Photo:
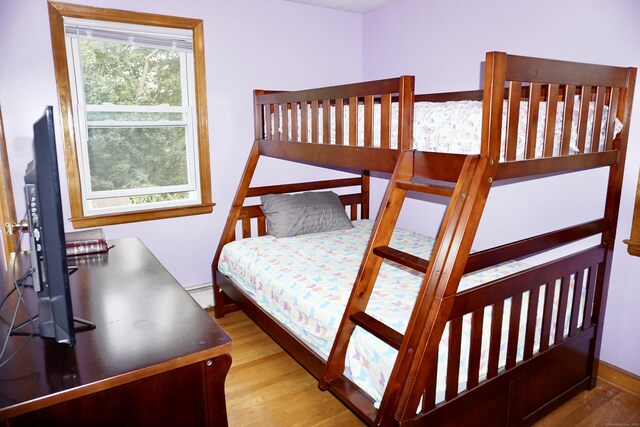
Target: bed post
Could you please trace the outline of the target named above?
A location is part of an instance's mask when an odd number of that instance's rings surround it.
[[[211,267],[213,283],[214,301],[214,313],[216,318],[223,317],[227,310],[225,310],[225,295],[218,286],[217,281],[217,270],[220,254],[225,244],[234,240],[236,225],[257,165],[260,155],[258,141],[263,138],[263,112],[257,101],[257,97],[265,93],[261,90],[254,90],[254,126],[255,140],[252,147],[227,219],[221,235]]]
[[[217,284],[217,271],[218,263],[221,251],[225,244],[234,240],[235,232],[235,228],[250,184],[258,162],[259,156],[258,142],[256,141],[253,145],[239,185],[226,222],[211,266],[212,270],[214,298],[214,313],[216,318],[223,317],[227,310],[225,310],[225,295]]]
[[[507,56],[505,52],[489,52],[486,54],[482,122],[481,149],[481,153],[496,161],[500,158],[502,115],[505,86]]]
[[[602,234],[602,243],[606,248],[604,261],[598,269],[592,321],[591,323],[597,325],[596,333],[591,348],[589,358],[590,366],[588,373],[591,377],[587,388],[592,389],[596,386],[606,305],[617,227],[627,146],[637,70],[629,67],[626,87],[621,89],[621,98],[625,101],[618,104],[617,116],[622,117],[623,127],[619,139],[615,139],[613,148],[619,150],[618,162],[610,166],[604,216],[609,222],[609,226]]]
[[[400,76],[398,108],[398,151],[413,149],[413,124],[415,88],[415,80],[414,76]]]

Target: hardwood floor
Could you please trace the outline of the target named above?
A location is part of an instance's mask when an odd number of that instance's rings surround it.
[[[226,392],[229,426],[362,426],[361,422],[329,393],[318,391],[316,380],[301,367],[240,311],[217,320],[233,340],[232,365],[226,381]],[[560,426],[621,426],[640,427],[640,381],[626,376],[620,377],[618,372],[605,365],[600,368],[601,376],[595,389],[583,392],[535,425],[539,427]]]

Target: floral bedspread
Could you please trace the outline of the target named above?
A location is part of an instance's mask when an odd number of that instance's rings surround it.
[[[372,227],[372,220],[354,221],[353,229],[276,239],[272,236],[244,239],[227,244],[221,253],[219,270],[237,283],[262,307],[313,349],[325,360],[328,356],[362,258]],[[366,312],[402,333],[406,327],[424,274],[385,260],[382,267]],[[397,354],[396,350],[388,346],[361,329],[356,328],[349,347],[346,361],[347,375],[376,401],[380,400]],[[429,258],[434,242],[432,238],[396,228],[390,246],[424,258]],[[459,290],[467,289],[526,268],[525,264],[513,261],[463,276]],[[448,334],[446,330],[440,345],[438,385],[442,392],[445,383]],[[467,363],[470,328],[466,321],[463,332],[462,364]],[[481,375],[486,372],[488,343],[482,343]],[[485,329],[490,325],[491,308],[486,308]],[[465,368],[461,368],[460,388],[466,384]],[[506,303],[504,319],[508,322],[509,304]],[[506,342],[502,354],[503,365],[506,357]],[[526,313],[523,309],[522,318],[524,323]]]

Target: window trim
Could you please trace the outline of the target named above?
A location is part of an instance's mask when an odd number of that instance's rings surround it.
[[[65,159],[71,211],[71,220],[74,228],[82,228],[208,213],[212,212],[214,204],[211,197],[210,160],[205,76],[203,22],[199,19],[176,17],[146,13],[94,7],[49,1],[48,5],[54,65],[62,125]],[[84,212],[80,172],[74,127],[74,112],[65,38],[63,17],[134,24],[187,29],[193,31],[193,47],[197,128],[200,195],[200,203],[186,206],[150,209],[120,213],[86,216]]]

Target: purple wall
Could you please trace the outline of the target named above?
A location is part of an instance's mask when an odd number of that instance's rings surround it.
[[[77,0],[83,4],[204,19],[213,196],[216,206],[214,214],[105,227],[107,238],[139,236],[186,288],[210,281],[209,266],[253,138],[251,91],[255,88],[294,89],[409,74],[415,75],[418,92],[470,89],[479,88],[481,63],[487,50],[500,50],[520,54],[628,66],[640,66],[640,25],[640,4],[634,0],[588,1],[555,1],[519,2],[511,0],[493,0],[489,2],[405,0],[362,15],[274,0],[157,0]],[[22,175],[31,155],[32,122],[41,115],[45,105],[57,105],[46,0],[0,0],[0,96],[18,215],[22,215]],[[602,359],[640,376],[639,287],[640,259],[628,256],[621,240],[629,235],[633,195],[640,162],[640,97],[636,96],[636,110],[630,137],[630,146],[607,314]],[[602,205],[573,194],[568,208],[560,212],[550,207],[540,210],[530,209],[538,192],[548,192],[549,184],[531,181],[513,190],[503,186],[492,193],[487,209],[490,220],[480,225],[477,247],[536,231],[543,224],[561,225],[576,214],[590,220]],[[282,174],[309,177],[307,167],[282,167],[274,161],[261,161],[256,179],[262,183],[275,183]],[[418,203],[408,203],[411,207],[400,221],[408,226],[432,234],[437,221],[424,220],[425,212],[415,213]],[[561,179],[562,185],[572,185],[573,180],[590,179],[590,173]],[[531,227],[526,231],[516,225],[515,217],[523,217]],[[517,192],[527,195],[523,203],[511,203]],[[425,214],[437,217],[443,210],[437,206]],[[530,18],[537,11],[547,11]]]
[[[497,50],[517,54],[625,66],[640,67],[640,3],[634,0],[588,1],[568,1],[540,0],[535,3],[509,0],[493,0],[486,2],[471,0],[438,1],[430,0],[404,0],[368,13],[364,16],[363,79],[373,79],[404,74],[416,75],[416,92],[428,92],[477,89],[480,84],[480,66],[486,51]],[[556,182],[529,182],[523,185],[500,187],[493,191],[488,202],[486,220],[482,222],[475,244],[478,248],[501,242],[507,239],[561,225],[576,217],[586,220],[598,217],[602,210],[603,200],[588,200],[581,196],[593,189],[588,187],[575,191],[583,180],[591,180],[603,171],[592,171],[569,177],[554,178]],[[628,238],[640,158],[640,91],[636,91],[634,115],[631,129],[620,216],[603,340],[602,359],[640,376],[640,311],[638,307],[640,300],[640,258],[628,256],[622,240]],[[413,202],[413,210],[401,218],[402,225],[421,224],[424,216]],[[572,189],[569,193],[550,193],[550,188],[561,187]],[[543,195],[550,203],[539,207]],[[557,204],[563,202],[563,209],[557,209]],[[442,209],[427,213],[442,213]]]
[[[203,19],[204,23],[213,199],[217,204],[212,214],[105,227],[105,233],[109,239],[127,236],[138,236],[152,251],[184,287],[210,282],[210,264],[253,139],[252,89],[256,88],[275,89],[291,89],[361,81],[362,15],[308,6],[277,0],[176,0],[77,0],[81,4]],[[58,115],[58,103],[54,75],[46,0],[0,0],[0,96],[18,216],[24,213],[22,191],[24,168],[31,158],[32,124],[42,113],[46,105],[51,104]],[[272,161],[258,167],[260,180],[274,181]],[[277,171],[300,175],[303,168],[279,167]],[[66,189],[66,175],[61,171],[63,184]],[[57,123],[59,144],[61,126]],[[63,149],[58,149],[61,162]]]

